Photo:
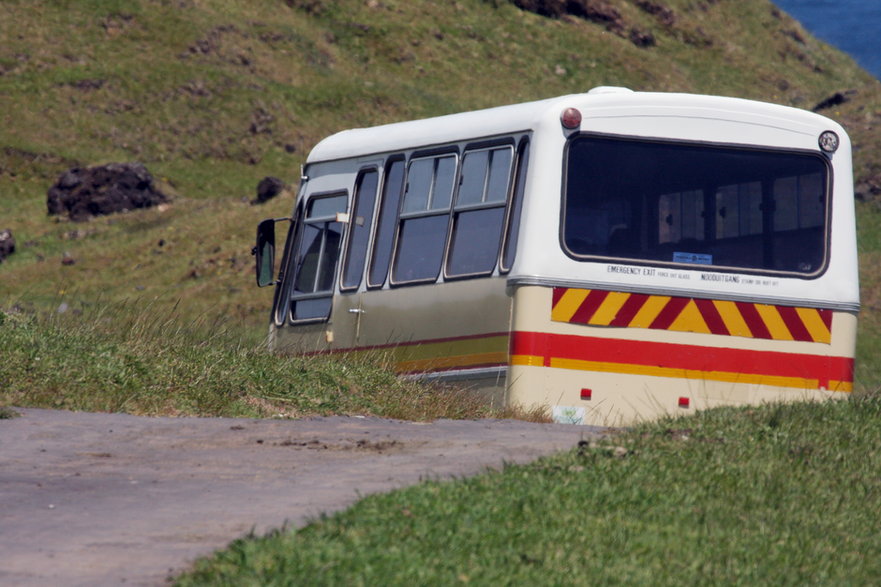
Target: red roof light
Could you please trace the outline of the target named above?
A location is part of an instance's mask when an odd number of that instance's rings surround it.
[[[579,128],[582,121],[582,116],[579,110],[570,106],[562,112],[560,118],[562,126],[567,129],[572,130]]]

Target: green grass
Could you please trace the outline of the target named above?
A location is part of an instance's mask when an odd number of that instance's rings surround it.
[[[252,417],[302,417],[311,415],[360,414],[412,420],[451,418],[514,417],[536,420],[547,418],[541,410],[492,409],[464,390],[428,386],[396,378],[382,354],[356,358],[326,357],[277,357],[266,352],[261,340],[249,340],[241,336],[239,324],[210,322],[187,323],[174,314],[157,313],[146,303],[135,308],[83,308],[59,303],[62,314],[0,313],[0,406],[24,406],[99,412],[122,412],[145,415]]]
[[[236,540],[229,548],[196,563],[194,571],[177,578],[177,585],[626,585],[869,585],[881,577],[881,544],[876,533],[881,520],[881,435],[881,400],[877,396],[855,401],[712,410],[687,418],[644,425],[599,444],[589,445],[531,464],[454,482],[428,482],[389,494],[367,497],[346,512],[319,519],[306,527]]]

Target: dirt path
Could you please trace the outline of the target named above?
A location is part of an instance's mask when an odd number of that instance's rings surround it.
[[[194,558],[206,554],[253,530],[259,534],[287,523],[298,526],[321,513],[344,509],[363,495],[398,488],[424,479],[471,475],[508,462],[523,462],[575,446],[580,439],[602,435],[603,429],[562,425],[542,425],[513,421],[444,421],[417,423],[368,418],[336,417],[294,421],[173,418],[146,418],[123,415],[20,409],[23,417],[0,421],[0,585],[162,585],[170,574],[183,570]]]

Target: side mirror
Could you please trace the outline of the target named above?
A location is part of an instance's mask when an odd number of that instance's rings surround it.
[[[258,224],[256,238],[256,245],[252,251],[255,258],[256,278],[258,287],[263,287],[275,284],[275,219],[267,219],[262,221]]]

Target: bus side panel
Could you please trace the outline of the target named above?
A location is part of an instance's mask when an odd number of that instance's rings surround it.
[[[515,289],[509,381],[509,399],[522,405],[550,404],[558,420],[604,425],[624,425],[659,416],[724,405],[740,405],[846,396],[852,389],[856,326],[855,314],[802,308],[793,309],[762,305],[753,314],[754,305],[661,296],[628,303],[631,294],[605,291],[590,300],[590,290],[564,290],[539,286],[523,286]]]
[[[507,364],[508,336],[512,302],[505,292],[504,278],[481,278],[446,283],[413,286],[364,292],[360,300],[361,318],[357,347],[375,349],[389,353],[397,371],[406,374],[443,373],[467,380],[468,373],[491,369],[504,370]],[[493,381],[490,386],[499,386],[496,395],[504,388],[502,381]]]
[[[507,368],[512,299],[505,293],[505,278],[494,277],[340,294],[335,295],[330,320],[319,324],[287,325],[275,330],[276,348],[283,352],[341,352],[372,355],[382,362],[390,362],[399,373],[414,375],[430,373],[441,379],[450,379],[475,388],[499,403],[503,401],[505,372]]]

